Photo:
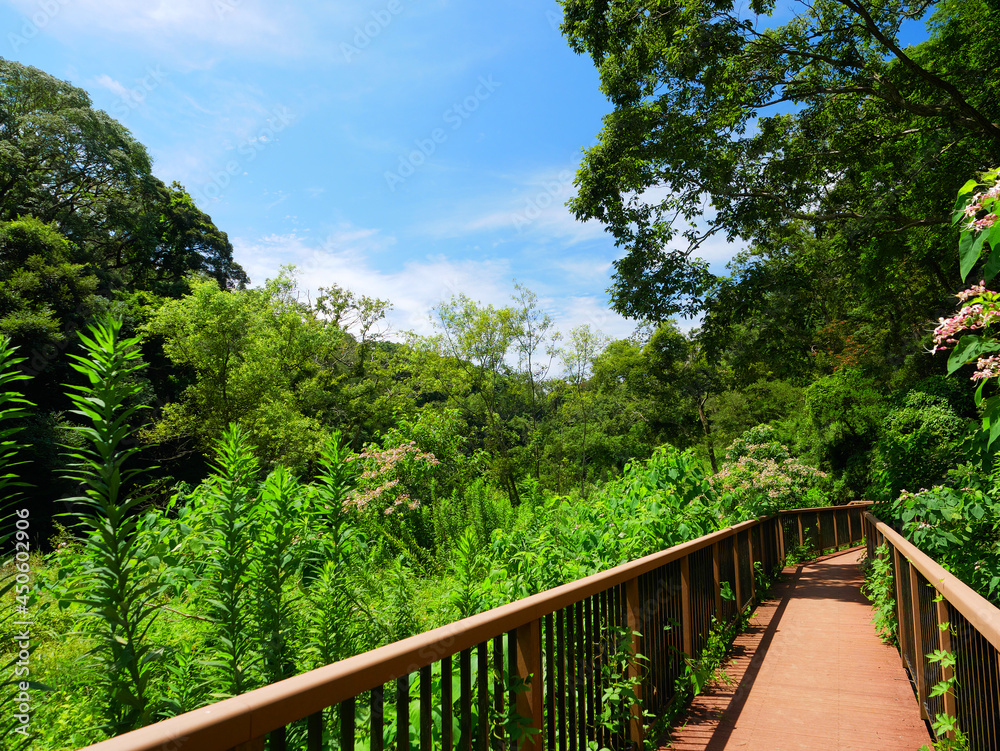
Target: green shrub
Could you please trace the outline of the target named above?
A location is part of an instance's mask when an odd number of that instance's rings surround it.
[[[875,450],[876,459],[875,470],[877,495],[895,498],[904,488],[913,491],[929,488],[942,482],[946,474],[962,457],[959,441],[968,424],[952,410],[945,398],[917,391],[910,391],[901,406],[888,413],[881,423],[880,435]]]

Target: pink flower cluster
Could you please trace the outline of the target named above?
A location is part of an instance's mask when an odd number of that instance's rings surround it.
[[[974,230],[982,230],[993,226],[997,218],[996,213],[992,212],[980,219],[975,219],[976,215],[992,204],[1000,198],[1000,180],[985,192],[975,194],[963,211],[963,215],[968,219],[973,220],[965,227],[965,231]]]
[[[940,318],[934,332],[934,339],[935,345],[932,350],[932,354],[941,349],[945,349],[947,345],[957,343],[956,335],[963,330],[971,330],[984,329],[1000,318],[1000,309],[984,304],[981,300],[969,305],[962,307],[956,315],[950,318]],[[957,294],[959,301],[965,302],[972,298],[982,299],[985,294],[990,296],[994,294],[985,288],[985,281],[979,283]]]
[[[735,462],[727,465],[709,480],[714,485],[717,479],[722,489],[728,490],[745,499],[764,496],[778,508],[793,505],[799,495],[814,482],[828,476],[823,472],[790,459],[776,461],[770,458],[763,459],[745,456]]]
[[[413,440],[396,447],[382,450],[369,447],[359,454],[349,457],[348,461],[363,461],[363,470],[360,476],[361,487],[349,492],[343,503],[344,510],[364,510],[374,503],[383,501],[396,493],[390,504],[383,512],[388,516],[405,507],[414,510],[420,506],[419,501],[412,501],[407,493],[395,491],[401,480],[397,466],[406,461],[420,461],[432,466],[441,463],[432,453],[421,451]]]
[[[977,371],[971,376],[971,380],[975,381],[1000,376],[1000,356],[981,357],[977,361]]]

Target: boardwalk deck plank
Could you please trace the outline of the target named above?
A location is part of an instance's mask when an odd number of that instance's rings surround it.
[[[795,749],[879,751],[915,751],[931,740],[896,650],[880,643],[870,622],[871,606],[860,593],[859,550],[852,550],[786,569],[783,581],[775,587],[773,598],[756,609],[749,630],[736,639],[731,660],[724,669],[735,683],[715,685],[695,701],[666,748],[678,751],[791,751]]]

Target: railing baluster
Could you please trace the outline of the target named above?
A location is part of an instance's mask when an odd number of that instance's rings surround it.
[[[286,747],[286,727],[280,727],[269,733],[268,738],[269,743],[268,744],[270,751],[285,751]]]
[[[511,648],[511,654],[516,653],[516,663],[511,670],[528,682],[527,689],[519,693],[515,700],[518,713],[528,719],[528,727],[539,731],[528,736],[518,748],[511,744],[512,751],[540,751],[543,747],[544,729],[542,685],[543,685],[542,668],[543,660],[541,630],[541,621],[537,619],[517,629],[515,636],[517,649]]]
[[[507,632],[506,647],[507,675],[508,679],[507,706],[508,717],[515,711],[517,704],[517,692],[515,689],[515,682],[519,675],[517,669],[517,648],[516,631]],[[517,751],[514,741],[513,735],[509,734],[506,737],[506,747],[511,751]],[[527,677],[523,675],[519,677]]]
[[[597,620],[597,629],[594,633],[597,639],[596,648],[597,656],[594,662],[594,684],[596,686],[595,709],[599,718],[604,712],[604,667],[607,663],[608,655],[608,636],[611,632],[607,629],[608,619],[608,592],[600,592],[594,600],[594,613]],[[607,734],[602,727],[598,726],[596,736],[598,746],[602,748],[608,745]]]
[[[370,751],[383,751],[384,743],[384,687],[380,684],[373,688],[370,693],[370,710],[371,714],[370,725]]]
[[[936,606],[936,620],[939,632],[939,649],[943,652],[952,653],[951,636],[951,626],[947,600],[938,595]],[[944,712],[951,717],[957,717],[955,702],[954,687],[943,695]],[[941,675],[942,681],[954,681],[954,667],[942,665],[942,671]],[[954,731],[948,731],[948,738],[954,740]]]
[[[634,577],[626,582],[626,591],[627,625],[631,636],[633,654],[642,654],[641,634],[641,603],[639,599],[638,584],[638,578]],[[630,709],[631,718],[629,735],[631,741],[639,748],[643,748],[644,730],[642,721],[640,704],[634,704]],[[641,677],[639,666],[634,659],[629,666],[629,677],[636,681]],[[635,689],[637,701],[642,702],[642,685],[636,682]]]
[[[503,699],[504,690],[503,675],[503,648],[501,636],[497,636],[492,639],[493,649],[493,666],[495,675],[493,685],[493,706],[495,717],[503,717],[504,706]],[[491,746],[495,749],[503,748],[502,727],[498,727],[493,729]]]
[[[545,725],[547,733],[547,744],[546,748],[550,751],[555,751],[556,745],[556,735],[557,719],[555,715],[555,684],[557,657],[555,646],[555,636],[554,632],[555,622],[553,614],[545,615],[545,626],[544,630],[545,644],[545,706],[546,716]]]
[[[488,683],[489,671],[487,642],[484,641],[478,645],[477,652],[478,717],[478,725],[479,737],[477,747],[478,751],[487,751],[490,745],[489,724],[489,694]]]
[[[680,562],[681,592],[681,624],[684,653],[690,657],[694,657],[694,649],[693,644],[694,634],[691,601],[690,568],[689,556],[684,556]]]
[[[587,635],[584,630],[583,609],[583,602],[577,602],[574,607],[574,613],[576,624],[577,684],[577,727],[579,743],[578,748],[583,750],[588,748],[587,740],[586,703],[586,645]]]
[[[595,627],[593,615],[593,598],[587,598],[584,602],[584,622],[586,665],[587,691],[586,715],[587,719],[587,739],[596,741],[595,707],[596,703],[596,690],[594,666],[594,636],[597,631]]]
[[[472,751],[472,690],[471,667],[471,649],[461,650],[459,657],[460,685],[460,715],[459,719],[460,729],[460,735],[459,746],[462,751]]]
[[[321,710],[311,715],[307,719],[307,751],[321,751],[322,747],[323,725],[323,714]]]
[[[440,662],[441,710],[442,721],[441,740],[442,751],[452,751],[453,747],[453,696],[452,673],[452,661],[451,656],[445,656]]]
[[[397,751],[406,751],[410,748],[409,739],[409,675],[397,677],[396,684],[397,744]]]
[[[340,751],[354,751],[355,727],[355,698],[350,698],[340,703],[338,707],[340,726]]]
[[[577,751],[578,725],[578,719],[576,713],[576,692],[577,688],[576,681],[576,634],[574,613],[575,605],[571,605],[566,608],[566,623],[567,631],[566,636],[568,673],[567,677],[568,691],[567,711],[569,728],[569,751]]]
[[[714,588],[715,596],[715,612],[719,621],[723,621],[722,614],[721,581],[721,570],[720,563],[719,548],[717,543],[713,543],[712,547],[713,567]]]
[[[735,604],[737,615],[742,611],[742,596],[741,587],[740,564],[737,535],[733,534],[730,539],[733,552],[733,559]]]
[[[432,668],[430,664],[420,669],[419,704],[420,727],[419,731],[420,751],[431,751],[432,709]]]
[[[568,665],[565,626],[565,609],[560,609],[556,614],[557,626],[558,705],[559,739],[559,751],[567,751],[567,675]]]

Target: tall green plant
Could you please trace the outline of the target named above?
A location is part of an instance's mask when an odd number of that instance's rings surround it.
[[[293,594],[291,585],[298,568],[294,549],[296,525],[302,506],[302,490],[297,480],[283,467],[279,466],[270,473],[265,481],[255,511],[257,518],[257,536],[254,546],[254,560],[250,570],[254,593],[253,601],[265,682],[270,683],[294,675],[294,660],[289,644],[293,629],[293,605],[297,596]]]
[[[208,555],[208,567],[202,588],[207,600],[207,616],[214,622],[216,659],[209,664],[215,674],[219,695],[238,695],[248,688],[248,671],[252,663],[253,647],[249,617],[250,581],[250,548],[253,540],[252,493],[258,470],[258,464],[248,437],[238,425],[233,424],[227,427],[217,442],[214,472],[208,483],[203,531]]]
[[[79,504],[79,517],[88,531],[83,543],[89,565],[75,581],[73,599],[82,605],[92,621],[95,644],[91,654],[99,660],[107,729],[118,734],[148,722],[152,715],[150,692],[154,651],[147,634],[157,614],[155,602],[159,589],[156,573],[148,564],[136,531],[136,516],[132,513],[145,497],[125,494],[126,485],[142,470],[125,466],[140,450],[130,439],[133,431],[131,423],[144,406],[135,401],[141,387],[134,376],[142,367],[137,338],[121,338],[122,320],[110,317],[88,328],[88,333],[78,335],[85,355],[71,355],[73,369],[87,380],[83,385],[68,384],[68,396],[86,424],[73,426],[83,445],[70,450],[68,478],[79,484],[82,495],[69,499]]]

